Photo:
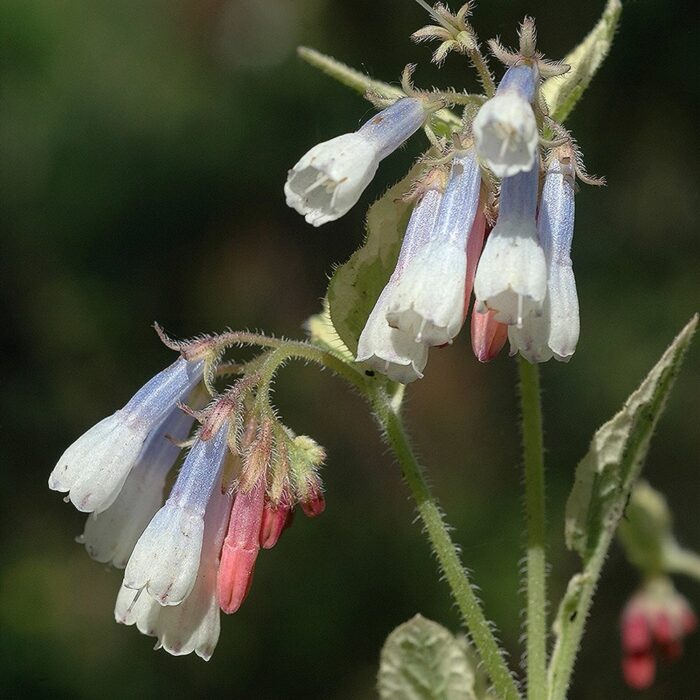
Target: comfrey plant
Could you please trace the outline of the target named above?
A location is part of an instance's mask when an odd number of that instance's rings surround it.
[[[489,60],[470,22],[470,3],[456,12],[418,0],[434,22],[413,34],[415,41],[440,41],[432,60],[440,65],[450,53],[466,57],[476,71],[484,93],[416,89],[409,65],[398,88],[369,78],[311,49],[299,49],[303,59],[366,96],[380,110],[359,129],[312,147],[290,171],[284,189],[287,203],[314,226],[329,225],[357,204],[381,162],[418,131],[427,136],[427,148],[407,175],[369,208],[365,243],[332,276],[322,312],[307,321],[308,339],[300,342],[233,330],[177,342],[156,327],[165,345],[180,356],[151,380],[124,407],[89,430],[60,457],[48,483],[89,516],[80,540],[94,559],[125,570],[115,609],[116,620],[157,638],[157,646],[174,655],[195,652],[206,660],[213,654],[220,632],[219,612],[234,613],[247,597],[260,550],[275,546],[298,507],[312,518],[326,508],[319,471],[326,453],[312,438],[296,434],[282,422],[270,400],[277,371],[293,359],[330,369],[365,397],[414,497],[426,533],[468,632],[469,643],[419,615],[390,634],[381,656],[378,691],[383,698],[438,697],[564,700],[604,560],[618,527],[631,563],[642,571],[642,583],[621,615],[624,678],[632,687],[644,688],[653,681],[656,656],[674,658],[697,621],[688,603],[675,591],[669,575],[682,572],[700,579],[699,557],[677,545],[664,499],[638,479],[653,432],[698,321],[692,318],[617,415],[596,432],[589,451],[577,467],[566,509],[565,541],[582,559],[549,625],[548,612],[543,449],[538,362],[571,360],[579,338],[578,300],[571,259],[576,183],[602,184],[586,174],[577,144],[562,124],[602,63],[611,43],[621,10],[619,0],[609,0],[597,26],[562,62],[547,61],[536,48],[534,20],[524,18],[516,51],[491,40]],[[443,515],[412,450],[400,415],[405,386],[425,376],[431,347],[453,344],[471,309],[471,345],[479,362],[493,360],[508,340],[519,367],[527,536],[526,567],[525,678],[516,678],[479,601]],[[259,353],[245,362],[227,356],[240,347],[259,348]],[[186,455],[168,492],[168,472]]]

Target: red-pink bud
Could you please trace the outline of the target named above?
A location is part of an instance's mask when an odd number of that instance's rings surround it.
[[[315,517],[321,514],[325,509],[326,505],[324,496],[319,487],[313,487],[309,492],[308,498],[300,503],[302,509],[306,516],[311,517]]]
[[[480,206],[472,225],[467,243],[467,262],[465,292],[464,315],[465,320],[468,312],[473,286],[475,273],[478,261],[482,251],[486,228],[486,218],[484,212],[483,206]]]
[[[292,510],[284,504],[275,505],[267,501],[264,508],[260,533],[260,545],[265,549],[269,549],[275,546],[281,535],[291,519]]]
[[[652,642],[651,631],[646,617],[644,612],[632,610],[623,615],[621,626],[623,650],[627,653],[634,653],[651,650]]]
[[[265,489],[265,480],[261,478],[247,494],[239,490],[235,498],[232,510],[227,534],[223,544],[217,580],[217,588],[220,607],[226,613],[236,612],[246,597],[251,585],[256,561],[260,547],[260,536],[264,505]]]
[[[473,312],[471,318],[471,336],[473,352],[480,362],[487,362],[495,358],[501,351],[508,337],[508,326],[495,320],[496,311],[489,310],[485,313]]]
[[[654,657],[651,651],[625,655],[622,665],[625,682],[634,689],[639,690],[643,690],[651,686],[655,675],[656,665]]]

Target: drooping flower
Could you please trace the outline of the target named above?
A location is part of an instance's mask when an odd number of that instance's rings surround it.
[[[390,325],[426,345],[443,345],[451,342],[458,333],[464,321],[467,290],[467,257],[468,241],[479,207],[481,176],[473,147],[456,152],[448,181],[431,234],[407,263],[390,295],[386,317]]]
[[[502,181],[497,222],[486,242],[476,273],[475,283],[476,311],[482,313],[491,308],[494,312],[494,319],[501,323],[522,325],[525,318],[531,313],[540,314],[547,290],[547,269],[544,252],[539,242],[535,219],[537,203],[539,169],[537,160],[531,170],[507,177]]]
[[[316,226],[338,219],[350,210],[374,176],[380,161],[395,150],[416,131],[421,127],[430,113],[425,99],[407,97],[399,100],[376,115],[355,132],[339,136],[317,145],[304,155],[290,171],[284,188],[287,204],[305,217],[307,222]]]
[[[142,589],[162,605],[177,605],[187,598],[194,585],[199,567],[204,530],[204,515],[212,493],[221,480],[222,464],[227,450],[228,424],[224,423],[209,440],[197,439],[190,450],[166,503],[156,514],[138,540],[124,572],[124,586],[137,591]]]
[[[539,73],[536,63],[511,66],[506,72],[499,85],[495,96],[489,100],[482,106],[473,122],[473,131],[476,148],[480,157],[498,178],[510,177],[522,172],[529,172],[535,164],[539,138],[538,128],[532,106],[539,80]]]
[[[154,430],[144,445],[136,463],[114,503],[103,512],[90,514],[87,519],[84,532],[78,541],[84,544],[90,556],[98,562],[109,563],[118,568],[125,567],[136,543],[146,527],[163,503],[166,478],[182,450],[175,442],[185,440],[192,425],[193,417],[178,408],[174,408],[161,426]]]
[[[182,401],[202,378],[204,362],[200,360],[189,362],[180,357],[169,367],[161,372],[144,385],[124,407],[95,425],[71,445],[63,454],[49,477],[49,488],[61,492],[68,492],[70,500],[78,510],[85,512],[100,512],[106,510],[117,498],[129,474],[137,462],[145,442],[171,411],[178,401]]]
[[[630,687],[640,690],[647,688],[653,683],[656,670],[655,653],[668,662],[681,656],[683,639],[697,627],[697,619],[686,599],[676,591],[670,579],[664,576],[659,576],[649,580],[626,604],[621,617],[621,632],[623,656],[622,667],[625,680]]]
[[[430,172],[421,184],[421,189],[407,226],[395,270],[379,297],[365,325],[358,342],[357,361],[366,363],[395,381],[407,384],[421,377],[428,358],[428,347],[423,343],[416,342],[409,334],[390,326],[387,320],[388,304],[408,264],[431,237],[445,185],[443,171],[437,169]]]
[[[528,317],[520,328],[512,327],[508,330],[513,353],[518,351],[531,362],[544,362],[552,357],[561,361],[568,361],[575,351],[580,329],[577,292],[570,254],[574,229],[574,176],[573,155],[560,158],[555,156],[552,160],[547,171],[540,201],[537,226],[539,239],[544,251],[547,267],[547,293],[541,315]]]
[[[219,556],[231,509],[232,495],[215,488],[206,510],[201,558],[194,587],[185,600],[177,605],[163,606],[143,591],[135,591],[122,585],[119,592],[115,609],[115,617],[118,623],[136,626],[141,633],[158,638],[156,648],[162,648],[172,655],[183,655],[194,652],[206,661],[210,658],[218,641],[220,629],[220,615],[216,584]]]

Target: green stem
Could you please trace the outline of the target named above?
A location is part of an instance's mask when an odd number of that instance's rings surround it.
[[[566,700],[576,658],[592,603],[597,582],[600,576],[607,552],[613,537],[614,529],[602,533],[600,545],[586,566],[584,572],[574,576],[560,605],[555,629],[557,638],[551,657],[548,674],[549,700]]]
[[[683,574],[700,581],[700,555],[692,551],[686,550],[679,547],[668,548],[668,550],[665,555],[665,564],[668,572]]]
[[[506,663],[503,653],[496,640],[490,624],[485,617],[450,535],[437,502],[430,492],[421,468],[409,444],[400,416],[392,406],[389,396],[375,392],[372,401],[376,416],[395,455],[414,498],[420,516],[442,572],[450,587],[453,596],[498,696],[502,700],[515,700],[522,697]]]
[[[545,512],[545,492],[542,423],[539,376],[539,367],[520,357],[519,362],[520,388],[526,495],[527,550],[527,693],[528,700],[541,700],[547,697],[546,597]]]

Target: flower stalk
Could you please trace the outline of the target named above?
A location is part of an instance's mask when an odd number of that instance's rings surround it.
[[[547,606],[546,587],[545,522],[545,491],[543,445],[539,374],[538,366],[519,357],[518,365],[519,369],[524,466],[525,470],[527,541],[526,583],[527,587],[526,628],[527,644],[527,696],[529,700],[539,700],[547,697],[546,610]]]

